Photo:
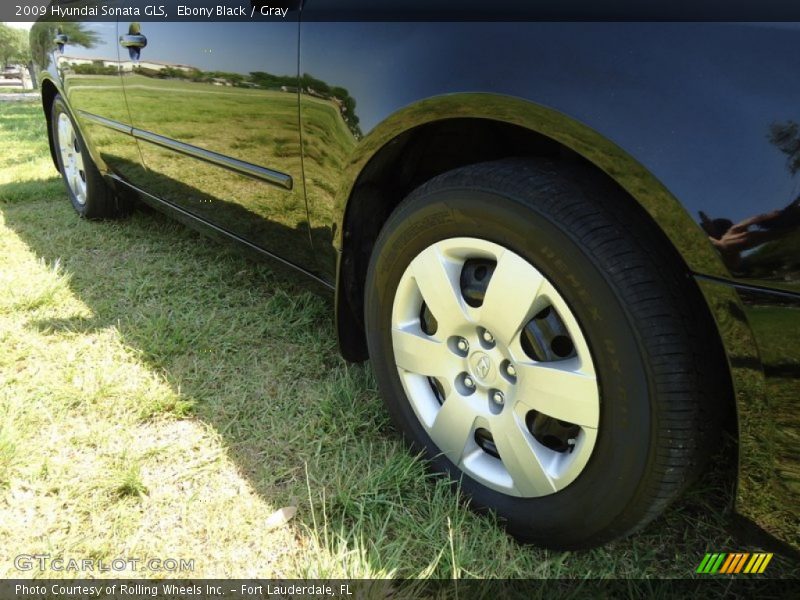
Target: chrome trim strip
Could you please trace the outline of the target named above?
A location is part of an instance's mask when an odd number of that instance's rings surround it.
[[[143,130],[133,128],[132,135],[137,139],[149,142],[165,148],[227,169],[289,190],[293,188],[293,178],[287,174],[262,167],[194,146]]]
[[[131,135],[132,133],[132,127],[119,122],[95,115],[81,110],[77,110],[78,115],[82,118],[110,129],[123,133]]]
[[[260,180],[287,190],[293,190],[293,180],[290,175],[233,158],[181,142],[147,131],[135,128],[125,124],[83,111],[78,110],[79,115],[86,120],[118,132],[128,134],[139,140],[146,141],[170,150],[201,160],[246,176]]]

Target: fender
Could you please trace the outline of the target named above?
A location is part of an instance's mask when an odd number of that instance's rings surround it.
[[[382,148],[403,133],[418,126],[445,119],[460,118],[478,118],[498,121],[519,126],[558,142],[597,166],[629,193],[654,219],[683,257],[692,272],[724,278],[729,277],[728,271],[706,235],[669,190],[627,152],[586,125],[558,111],[515,97],[486,93],[465,93],[432,97],[407,106],[378,124],[360,143],[352,155],[341,180],[350,183],[340,187],[333,214],[339,217],[335,227],[334,247],[341,252],[343,245],[343,230],[349,200],[360,175],[370,160]]]

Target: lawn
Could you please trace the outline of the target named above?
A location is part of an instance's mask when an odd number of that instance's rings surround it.
[[[39,103],[0,103],[0,540],[0,577],[55,575],[15,570],[13,557],[21,553],[81,558],[193,558],[194,572],[158,574],[203,577],[635,577],[690,577],[706,552],[753,550],[726,530],[731,465],[722,460],[679,502],[641,533],[597,550],[562,553],[517,545],[488,517],[473,516],[444,482],[426,474],[423,464],[405,450],[388,422],[368,366],[348,365],[337,354],[331,302],[305,291],[300,282],[278,274],[153,212],[138,212],[125,222],[86,222],[75,217],[50,159]],[[776,557],[769,569],[770,575],[791,575],[791,567]],[[296,515],[286,523],[272,516],[282,507],[297,507]],[[151,573],[128,570],[120,574],[137,578]]]

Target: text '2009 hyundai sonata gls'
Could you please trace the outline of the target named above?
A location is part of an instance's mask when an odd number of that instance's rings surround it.
[[[800,167],[800,89],[797,27],[742,24],[500,22],[325,18],[345,3],[310,0],[283,17],[235,21],[127,20],[36,24],[31,32],[53,156],[77,214],[90,220],[122,217],[143,201],[189,224],[302,272],[333,295],[341,353],[350,361],[370,360],[389,414],[411,447],[425,456],[433,470],[455,481],[476,510],[490,510],[520,540],[557,548],[595,546],[642,528],[679,495],[721,447],[728,421],[739,453],[736,511],[778,538],[797,546],[800,455],[796,401],[800,387],[800,207],[796,175]]]

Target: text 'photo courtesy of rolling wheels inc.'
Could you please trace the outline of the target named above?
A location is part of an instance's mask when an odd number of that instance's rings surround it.
[[[800,577],[800,82],[800,7],[780,0],[676,3],[398,0],[13,0],[0,4],[0,597],[16,600],[559,598],[791,598]]]

